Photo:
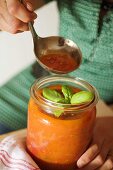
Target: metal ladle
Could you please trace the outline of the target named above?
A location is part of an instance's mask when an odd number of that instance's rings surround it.
[[[29,22],[28,24],[33,38],[34,46],[34,52],[37,60],[40,65],[46,70],[53,73],[58,74],[66,74],[72,71],[73,71],[79,67],[81,63],[82,57],[81,51],[80,50],[78,46],[72,41],[59,36],[53,36],[42,38],[38,36],[33,26],[32,22]],[[63,54],[69,56],[74,63],[74,64],[71,70],[65,70],[57,68],[51,67],[49,66],[44,63],[42,63],[41,58],[42,57],[45,55],[52,55],[50,54],[54,54],[59,57],[60,57],[60,54]],[[66,63],[65,62],[62,66],[62,68],[64,64],[65,67],[65,64],[69,65],[67,61]],[[20,0],[20,2],[24,4],[23,0]],[[56,63],[59,64],[61,63]],[[65,60],[67,60],[66,58]]]
[[[75,61],[75,66],[72,71],[78,68],[80,64],[82,59],[82,55],[80,50],[78,46],[72,41],[59,36],[53,36],[42,38],[38,36],[33,26],[32,22],[29,22],[29,28],[31,32],[33,38],[34,46],[34,52],[37,60],[40,65],[46,70],[53,73],[58,74],[66,74],[71,71],[70,70],[68,71],[62,70],[62,69],[60,70],[56,68],[49,67],[43,63],[41,61],[41,57],[47,54],[54,54],[58,55],[60,54],[64,54],[68,55],[73,58],[74,63]]]

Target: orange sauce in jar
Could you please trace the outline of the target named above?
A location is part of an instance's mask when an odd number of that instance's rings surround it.
[[[89,107],[81,110],[73,109],[69,111],[67,107],[64,112],[64,113],[68,112],[68,116],[64,115],[59,117],[55,117],[52,113],[56,107],[54,108],[51,103],[50,105],[49,105],[46,100],[42,100],[44,99],[39,97],[41,93],[41,89],[36,89],[34,94],[33,96],[34,91],[35,86],[33,86],[31,90],[32,90],[32,94],[29,102],[28,111],[28,118],[27,141],[27,147],[29,152],[33,157],[36,162],[42,170],[75,170],[76,164],[76,162],[83,153],[85,152],[92,137],[93,130],[96,116],[96,107],[93,103],[91,108],[89,105]],[[57,83],[51,86],[56,89],[60,87]],[[76,91],[81,90],[73,86],[73,90]],[[55,80],[56,82],[56,77]],[[58,80],[59,82],[59,77]],[[40,84],[39,82],[38,85]]]

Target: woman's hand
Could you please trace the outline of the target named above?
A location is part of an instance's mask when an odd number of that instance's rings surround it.
[[[112,170],[113,168],[113,117],[106,117],[102,118],[97,118],[96,126],[95,126],[93,139],[91,144],[87,150],[80,158],[77,162],[77,164],[80,170]]]
[[[34,0],[23,0],[23,3],[22,3],[18,0],[0,0],[0,30],[6,31],[14,34],[18,32],[25,31],[29,30],[28,29],[28,23],[29,21],[33,21],[37,17],[36,13],[33,12],[33,7],[31,2]]]

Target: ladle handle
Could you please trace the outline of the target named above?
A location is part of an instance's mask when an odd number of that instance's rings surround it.
[[[39,39],[39,36],[37,34],[35,30],[32,22],[29,22],[28,25],[32,35],[32,36],[34,40],[37,36]]]

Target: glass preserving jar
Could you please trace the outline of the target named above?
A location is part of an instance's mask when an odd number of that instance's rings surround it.
[[[98,101],[99,97],[98,98],[98,93],[94,87],[87,82],[82,79],[72,77],[60,76],[55,76],[53,75],[36,80],[32,86],[30,92],[31,95],[28,107],[28,114],[27,137],[27,147],[29,152],[33,157],[36,162],[42,170],[74,170],[76,166],[76,162],[79,158],[86,150],[91,140],[96,117],[96,105]],[[94,95],[94,99],[92,102],[85,105],[77,106],[69,104],[61,104],[46,100],[41,94],[41,90],[45,87],[51,86],[59,86],[59,84],[69,85],[76,89],[91,91]],[[56,111],[60,111],[62,112],[61,116],[57,117],[53,114]]]

